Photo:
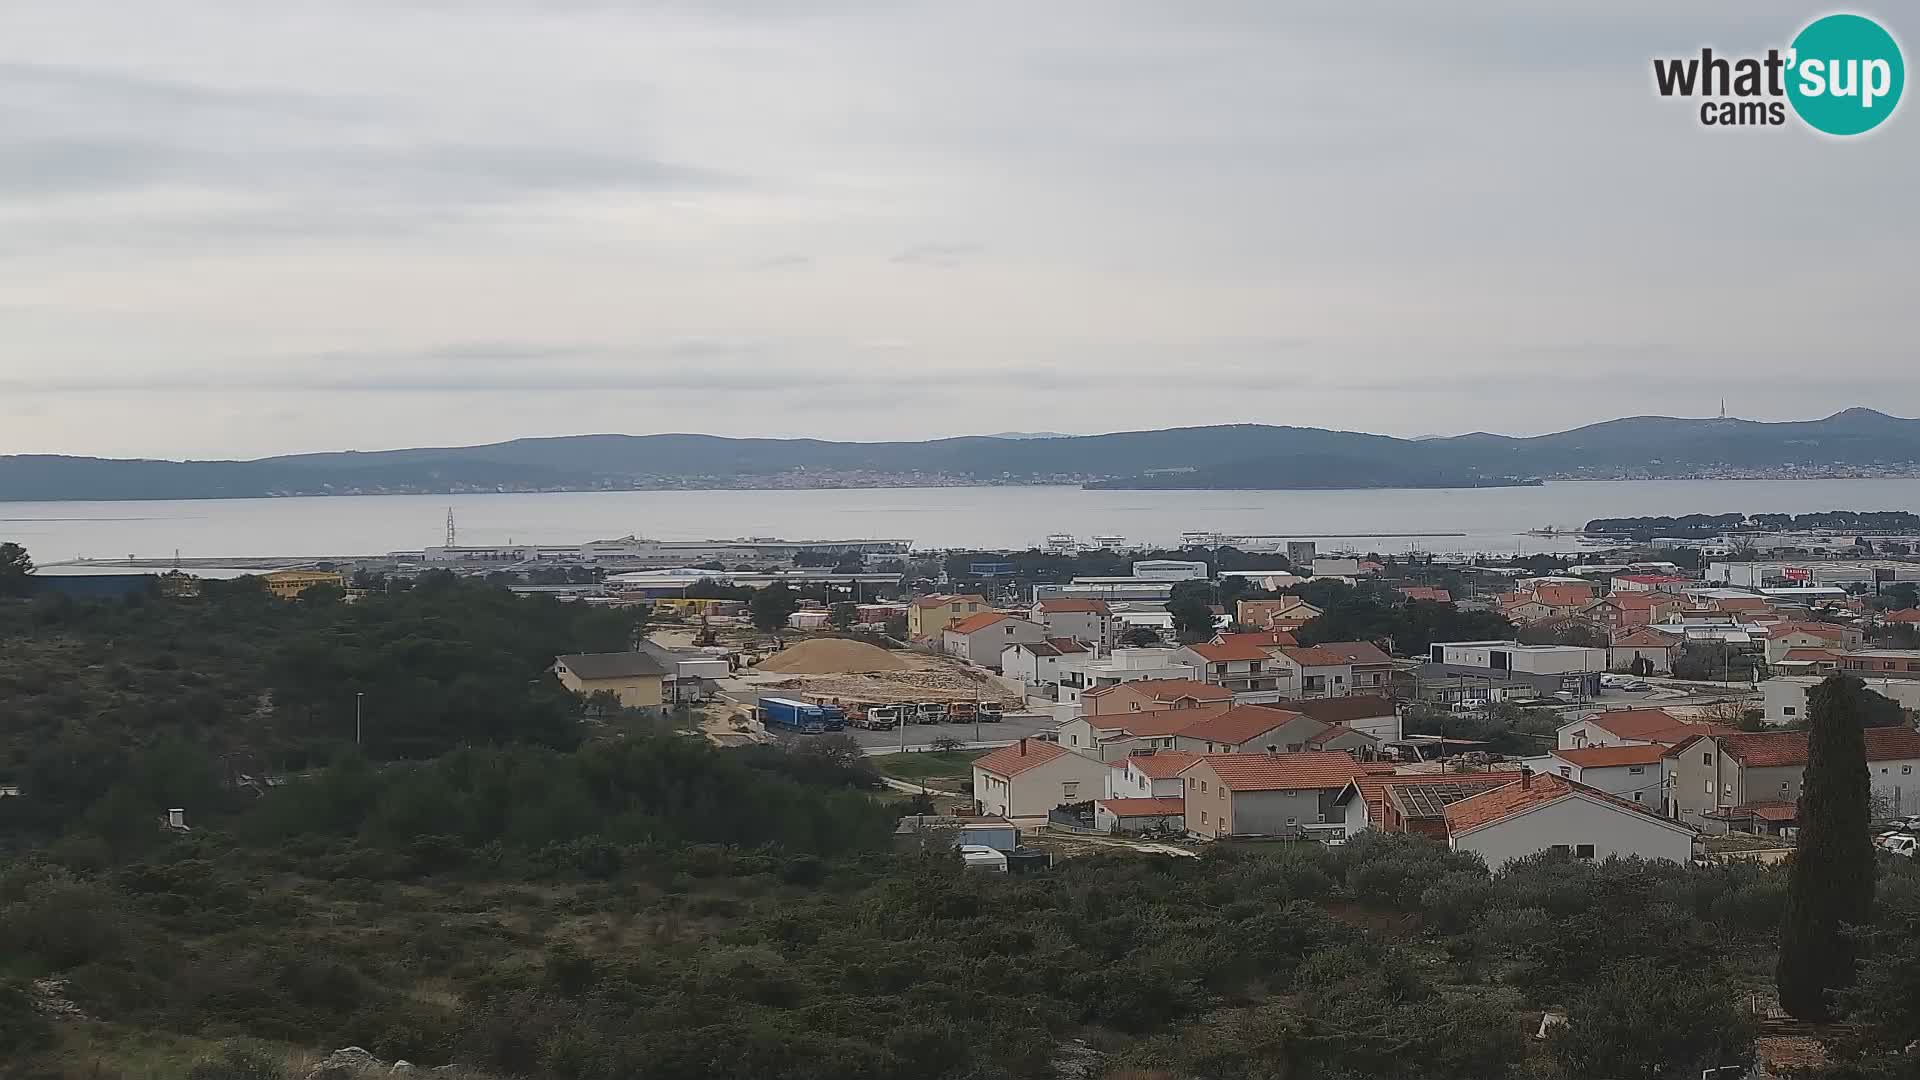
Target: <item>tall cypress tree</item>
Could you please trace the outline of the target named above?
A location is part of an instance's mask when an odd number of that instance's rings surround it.
[[[1866,923],[1870,916],[1876,867],[1869,829],[1870,776],[1866,765],[1862,723],[1866,708],[1864,684],[1849,675],[1833,675],[1809,692],[1809,748],[1799,808],[1799,834],[1791,867],[1776,979],[1781,1006],[1791,1015],[1811,1022],[1832,1019],[1835,1005],[1832,993],[1852,983],[1856,959],[1852,941],[1842,932],[1845,926]]]

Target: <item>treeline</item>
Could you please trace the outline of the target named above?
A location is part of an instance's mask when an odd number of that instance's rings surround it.
[[[1405,656],[1423,656],[1434,641],[1509,640],[1515,635],[1514,625],[1498,612],[1462,610],[1454,604],[1427,600],[1407,600],[1398,593],[1379,584],[1349,586],[1337,581],[1316,581],[1284,589],[1322,610],[1322,614],[1307,622],[1295,636],[1304,645],[1335,641],[1372,641],[1389,643],[1393,652]]]
[[[1903,511],[1868,512],[1837,510],[1799,514],[1764,513],[1750,515],[1738,513],[1602,518],[1590,520],[1582,531],[1599,534],[1628,534],[1636,537],[1669,536],[1699,538],[1730,532],[1780,532],[1826,530],[1855,530],[1880,533],[1902,533],[1920,531],[1920,514]]]

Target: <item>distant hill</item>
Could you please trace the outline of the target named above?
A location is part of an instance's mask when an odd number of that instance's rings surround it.
[[[335,494],[662,488],[740,488],[1071,483],[1130,488],[1281,488],[1478,486],[1565,477],[1815,474],[1822,470],[1920,472],[1920,421],[1851,408],[1821,420],[1785,423],[1636,416],[1525,439],[1484,433],[1417,440],[1313,428],[1243,424],[1078,436],[1009,433],[918,442],[854,443],[804,439],[737,439],[695,434],[590,435],[512,440],[492,445],[293,455],[246,461],[154,461],[36,455],[0,456],[0,500],[173,499]]]

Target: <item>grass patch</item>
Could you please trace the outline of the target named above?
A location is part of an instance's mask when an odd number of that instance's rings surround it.
[[[904,781],[933,783],[941,780],[971,782],[973,762],[991,751],[981,750],[957,750],[941,752],[898,753],[874,756],[869,759],[882,774]]]

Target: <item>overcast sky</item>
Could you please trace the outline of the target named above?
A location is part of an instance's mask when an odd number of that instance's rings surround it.
[[[1826,4],[1714,5],[1690,15],[1653,0],[1593,4],[1585,16],[1535,2],[1379,6],[1210,1],[448,0],[64,0],[0,5],[0,451],[206,457],[484,442],[525,435],[674,431],[876,439],[1040,429],[1079,433],[1246,420],[1413,434],[1488,430],[1526,435],[1641,412],[1799,419],[1858,404],[1919,415],[1920,116],[1913,101],[1873,136],[1837,142],[1798,128],[1706,129],[1690,105],[1651,92],[1651,57],[1781,46]],[[1915,55],[1920,23],[1907,5],[1852,7],[1881,18]]]

